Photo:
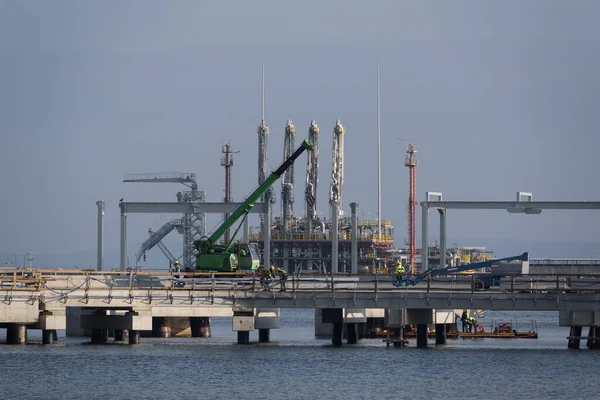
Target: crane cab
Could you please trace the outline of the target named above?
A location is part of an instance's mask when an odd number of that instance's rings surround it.
[[[233,244],[233,253],[237,256],[238,262],[238,266],[239,270],[244,270],[253,271],[258,269],[261,262],[260,257],[260,253],[258,243],[247,243],[237,242]]]

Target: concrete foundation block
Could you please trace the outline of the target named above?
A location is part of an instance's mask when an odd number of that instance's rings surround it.
[[[600,321],[600,312],[596,311],[580,310],[572,310],[568,311],[559,311],[559,326],[592,326],[597,325],[598,321]]]
[[[82,329],[122,329],[132,331],[152,331],[152,317],[150,313],[127,312],[123,315],[111,315],[103,314],[102,311],[89,315],[82,314],[80,321]]]
[[[232,318],[232,331],[253,331],[255,328],[255,316],[238,316],[234,315]]]
[[[395,328],[400,328],[407,324],[405,323],[406,319],[406,310],[398,309],[392,309],[390,310],[386,310],[386,316],[384,324],[386,327]]]
[[[366,309],[344,309],[344,323],[348,324],[365,323],[367,322],[367,314]]]
[[[427,309],[406,309],[406,320],[405,325],[424,325],[433,324],[433,310]]]
[[[33,304],[24,302],[17,302],[13,301],[11,302],[5,301],[0,303],[0,323],[32,324],[37,322],[39,318],[39,308],[37,301]]]
[[[279,322],[280,310],[277,308],[272,308],[266,309],[255,309],[255,329],[280,329],[280,320]]]
[[[434,319],[433,323],[438,324],[453,324],[456,322],[455,315],[455,311],[453,310],[434,310]]]
[[[32,329],[53,330],[65,330],[67,325],[66,322],[66,315],[64,314],[61,315],[54,312],[44,311],[40,313],[39,322],[32,327]]]

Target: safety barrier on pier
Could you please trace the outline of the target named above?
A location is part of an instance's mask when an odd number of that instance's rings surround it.
[[[466,308],[539,310],[584,309],[600,310],[600,275],[578,276],[566,275],[544,276],[516,276],[502,278],[487,290],[477,283],[480,277],[456,275],[431,277],[413,286],[394,287],[394,276],[368,275],[353,276],[334,274],[290,275],[284,292],[280,280],[265,281],[259,274],[249,274],[197,273],[190,272],[174,273],[154,272],[28,271],[0,271],[0,298],[6,306],[14,302],[40,303],[48,308],[68,306],[129,308],[142,307],[193,307],[197,306],[305,308],[350,307],[383,308]]]

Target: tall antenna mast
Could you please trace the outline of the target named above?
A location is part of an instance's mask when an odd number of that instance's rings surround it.
[[[379,60],[377,63],[377,147],[378,169],[378,214],[377,212],[378,220],[378,235],[381,235],[382,224],[381,221],[381,166],[380,133],[380,89],[379,66]]]
[[[264,121],[264,99],[265,95],[264,86],[264,60],[262,63],[262,85],[261,104],[261,120]]]

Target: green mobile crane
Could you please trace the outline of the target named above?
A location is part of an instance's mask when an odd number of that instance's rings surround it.
[[[248,196],[214,232],[211,236],[202,238],[194,242],[194,246],[198,252],[196,258],[196,270],[205,271],[228,272],[235,272],[241,267],[254,269],[258,267],[257,263],[251,261],[257,256],[256,248],[242,243],[234,243],[235,237],[240,228],[238,227],[229,243],[217,244],[217,242],[225,233],[229,229],[242,217],[246,218],[255,203],[293,163],[305,150],[312,150],[312,145],[308,140],[304,140],[295,152],[289,157],[261,184]],[[240,258],[243,260],[240,266]]]

